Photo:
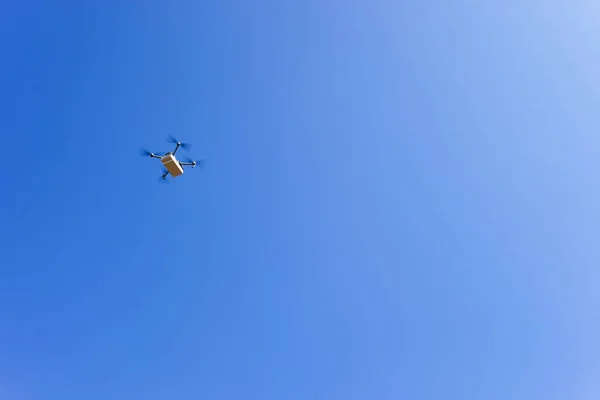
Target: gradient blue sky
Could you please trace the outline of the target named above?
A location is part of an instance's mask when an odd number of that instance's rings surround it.
[[[3,172],[0,202],[0,398],[9,400],[130,399],[554,399],[591,400],[600,397],[600,275],[599,82],[598,19],[600,8],[594,1],[296,1],[104,1],[98,2],[5,1],[0,8],[0,93]],[[168,185],[159,185],[160,162],[138,157],[139,147],[166,152],[169,133],[194,144],[189,156],[206,159],[206,168],[191,170]]]

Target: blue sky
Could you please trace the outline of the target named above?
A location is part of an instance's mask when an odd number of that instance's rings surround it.
[[[107,2],[6,2],[0,8],[2,137],[4,170],[0,200],[0,397],[4,399],[400,399],[597,399],[600,393],[598,263],[600,252],[597,105],[600,99],[597,8],[592,1],[541,1],[467,2],[374,0],[359,2],[281,1]],[[139,147],[166,152],[169,133],[193,144],[188,156],[206,159],[206,168],[190,170],[167,185],[157,184],[160,162],[138,157]]]

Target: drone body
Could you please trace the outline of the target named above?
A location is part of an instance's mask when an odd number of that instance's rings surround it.
[[[176,153],[179,148],[189,149],[191,145],[185,143],[181,143],[171,136],[168,141],[176,144],[176,149],[172,152],[168,152],[164,154],[155,154],[146,150],[142,150],[142,155],[160,159],[163,166],[162,180],[166,179],[167,175],[171,174],[172,177],[176,177],[182,175],[184,172],[184,166],[191,166],[193,169],[198,163],[192,160],[188,160],[183,162],[176,158]]]

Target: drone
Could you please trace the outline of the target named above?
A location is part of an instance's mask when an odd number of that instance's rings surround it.
[[[143,149],[141,151],[141,155],[160,159],[163,166],[163,173],[159,179],[165,180],[169,174],[174,178],[183,174],[184,172],[184,166],[190,166],[194,168],[198,165],[203,165],[202,161],[198,162],[185,157],[185,161],[181,161],[176,158],[176,154],[179,148],[183,148],[185,150],[189,150],[192,146],[188,143],[182,143],[172,136],[168,137],[167,141],[176,145],[175,149],[171,152],[161,153],[153,153]]]

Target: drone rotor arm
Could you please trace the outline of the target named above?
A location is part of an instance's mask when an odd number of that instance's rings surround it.
[[[156,158],[160,158],[159,159],[165,154],[163,153],[153,153],[143,148],[141,148],[140,151],[140,155],[144,157]]]
[[[190,166],[193,168],[195,168],[197,166],[203,167],[203,161],[201,160],[193,160],[187,157],[186,156],[185,161],[179,161],[179,162],[182,167],[185,166]]]

